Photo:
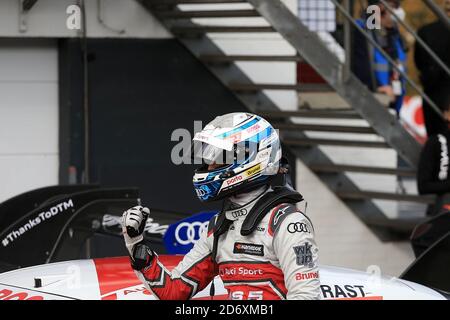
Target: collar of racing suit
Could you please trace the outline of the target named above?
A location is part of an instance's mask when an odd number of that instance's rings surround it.
[[[228,199],[229,202],[226,210],[225,211],[225,215],[227,219],[232,221],[245,218],[252,208],[261,197],[272,190],[272,188],[266,185],[248,192],[234,195]]]

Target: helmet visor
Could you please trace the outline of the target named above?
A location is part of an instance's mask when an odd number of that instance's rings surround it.
[[[232,146],[231,150],[227,150],[208,143],[197,141],[193,141],[191,148],[191,155],[193,164],[209,165],[213,164],[224,165],[240,165],[252,160],[257,153],[257,144],[246,141],[235,144]]]

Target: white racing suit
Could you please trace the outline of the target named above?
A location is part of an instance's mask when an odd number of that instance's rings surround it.
[[[242,224],[256,202],[268,191],[263,188],[231,199],[231,207],[221,212],[229,221],[228,231],[218,237],[216,258],[213,258],[213,240],[218,218],[218,214],[210,221],[208,231],[203,233],[193,248],[171,273],[165,268],[155,254],[149,266],[135,273],[158,299],[189,299],[204,288],[219,274],[229,294],[229,299],[242,300],[252,299],[259,300],[298,299],[320,299],[319,273],[317,263],[318,251],[314,238],[314,231],[310,220],[292,204],[282,203],[267,211],[252,233],[247,236],[240,235]]]

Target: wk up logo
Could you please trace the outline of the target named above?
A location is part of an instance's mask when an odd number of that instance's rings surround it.
[[[80,30],[81,28],[81,19],[82,17],[81,12],[81,8],[77,5],[71,5],[67,7],[66,12],[68,16],[66,20],[66,27],[70,30]]]

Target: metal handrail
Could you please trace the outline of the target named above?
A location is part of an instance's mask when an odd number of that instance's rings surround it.
[[[450,76],[450,69],[446,65],[436,54],[410,26],[399,18],[398,16],[390,6],[385,0],[380,0],[380,2],[384,4],[387,9],[397,20],[401,25],[407,29],[407,30],[427,52],[440,67]]]
[[[446,27],[450,30],[450,18],[443,12],[439,6],[434,3],[434,1],[430,0],[423,0],[427,7],[442,21]]]
[[[417,92],[432,108],[443,120],[444,118],[443,114],[437,106],[431,99],[411,78],[402,70],[398,67],[396,63],[376,41],[371,38],[362,27],[357,24],[352,17],[337,0],[331,0],[347,20],[351,22],[354,27],[358,29],[363,35],[375,48],[381,52],[381,53],[388,61],[392,66]],[[345,62],[348,63],[348,61]]]

